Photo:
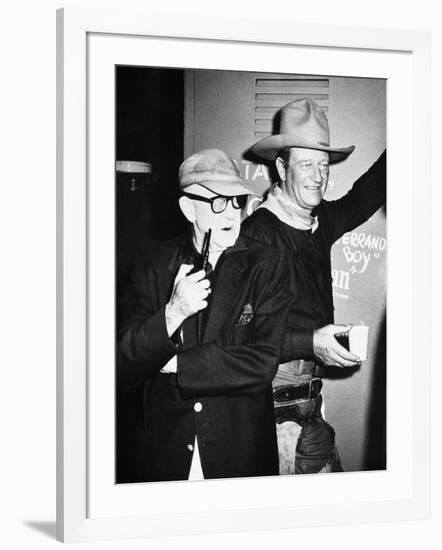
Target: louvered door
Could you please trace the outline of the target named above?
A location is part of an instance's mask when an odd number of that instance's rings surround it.
[[[272,134],[278,128],[274,128],[275,116],[283,106],[292,101],[303,98],[308,97],[314,100],[327,114],[329,103],[329,79],[311,76],[275,75],[257,75],[255,78],[255,121],[254,130],[256,139],[262,139]]]

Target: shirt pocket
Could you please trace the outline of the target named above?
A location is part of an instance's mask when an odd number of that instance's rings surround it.
[[[253,327],[253,322],[251,322],[246,325],[236,325],[232,326],[230,332],[232,345],[245,345],[252,342],[254,332]]]

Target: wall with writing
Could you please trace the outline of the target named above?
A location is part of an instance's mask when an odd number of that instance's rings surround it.
[[[327,417],[337,428],[337,438],[344,464],[348,470],[385,468],[385,381],[386,375],[385,352],[386,265],[387,245],[385,207],[364,224],[344,235],[336,242],[332,250],[332,268],[335,311],[335,320],[339,323],[364,324],[370,326],[368,358],[359,369],[351,373],[336,372],[325,384],[324,392],[327,404]],[[330,185],[325,198],[332,200],[344,195],[354,182],[378,157],[386,145],[386,81],[374,79],[330,79],[330,106],[328,115],[332,140],[340,144],[353,144],[357,147],[348,160],[335,166],[332,171]]]
[[[386,286],[385,275],[387,244],[385,211],[381,210],[363,225],[341,237],[332,250],[333,285],[336,323],[364,323],[370,327],[368,360],[357,370],[330,369],[323,391],[326,398],[326,417],[335,428],[341,457],[346,470],[383,469],[385,465],[385,318]],[[263,75],[258,73],[215,71],[187,71],[185,82],[185,129],[184,150],[185,156],[201,148],[217,147],[227,152],[236,162],[241,174],[261,195],[270,187],[274,175],[267,165],[255,163],[244,157],[244,153],[257,139],[256,129],[257,81],[263,78],[283,77],[288,75]],[[323,77],[328,81],[327,112],[331,130],[331,143],[339,146],[356,145],[355,151],[345,162],[332,166],[326,199],[333,200],[345,194],[352,184],[377,158],[386,146],[386,81],[377,79]]]

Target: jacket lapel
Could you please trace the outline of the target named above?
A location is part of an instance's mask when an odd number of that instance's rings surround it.
[[[209,308],[203,333],[202,343],[213,342],[224,324],[234,305],[234,297],[245,281],[245,273],[248,265],[246,251],[247,247],[242,238],[240,237],[232,248],[226,250],[224,258],[221,259],[221,264],[217,266],[216,270],[220,269],[216,276],[216,280],[214,290],[209,299]]]
[[[191,238],[189,233],[184,233],[179,239],[177,248],[171,258],[168,264],[167,268],[173,277],[175,277],[180,266],[184,263],[193,263],[195,258],[195,252],[193,247],[191,243]]]

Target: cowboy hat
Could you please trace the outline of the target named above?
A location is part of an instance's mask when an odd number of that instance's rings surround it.
[[[329,139],[329,126],[326,116],[316,103],[309,98],[304,98],[292,102],[284,106],[281,111],[280,133],[263,139],[252,146],[249,152],[268,160],[274,160],[280,151],[293,147],[305,148],[329,152],[330,163],[335,163],[343,160],[352,153],[355,147],[335,148],[330,146]]]

